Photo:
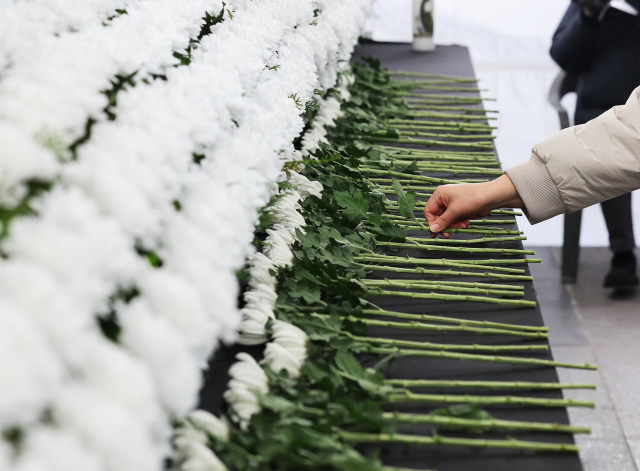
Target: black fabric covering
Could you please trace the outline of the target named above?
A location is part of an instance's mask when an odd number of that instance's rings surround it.
[[[378,452],[386,465],[410,468],[418,470],[435,469],[442,471],[582,471],[578,456],[573,454],[530,453],[515,451],[459,447],[429,446],[416,447],[388,446],[382,447],[364,446],[360,448],[364,453]],[[558,378],[554,368],[526,367],[492,363],[406,357],[396,360],[391,369],[389,378],[401,378],[557,382]],[[413,53],[407,45],[393,44],[363,44],[356,49],[354,59],[370,56],[380,59],[385,68],[473,77],[474,73],[467,48],[457,46],[439,47],[432,53]],[[429,301],[397,298],[369,298],[384,309],[413,313],[444,315],[460,318],[541,326],[543,322],[539,309],[515,309],[491,304]],[[263,346],[250,348],[235,346],[220,348],[210,362],[205,385],[201,392],[200,407],[218,414],[223,406],[222,394],[228,380],[228,370],[237,352],[246,351],[257,357],[262,354]],[[382,328],[369,329],[369,336],[449,343],[488,343],[501,344],[528,343],[516,337],[478,336],[393,330]],[[488,408],[498,419],[569,423],[565,409],[545,409],[508,406]],[[564,443],[573,443],[572,437],[566,434],[512,433],[512,437],[524,440]],[[496,254],[473,255],[445,252],[400,251],[395,253],[432,258],[501,258]],[[449,392],[459,394],[473,394],[502,395],[510,392],[494,390],[465,390],[459,389],[438,391],[431,389],[422,392]],[[440,405],[397,405],[390,410],[409,412],[428,412]],[[543,392],[521,391],[510,393],[535,397],[562,398],[562,392]],[[501,439],[508,436],[500,432],[477,435],[453,433],[452,436]],[[401,430],[409,433],[431,435],[430,426],[413,426]],[[525,285],[526,300],[536,300],[536,294],[532,283],[515,282]],[[500,248],[522,249],[522,244],[518,242],[499,243]],[[376,272],[371,277],[401,278],[402,274]],[[503,284],[508,282],[476,278],[470,278],[463,281],[484,281]],[[551,359],[551,355],[542,353],[534,357]],[[515,230],[516,225],[504,227]],[[499,219],[506,219],[512,216],[500,216]],[[441,432],[444,436],[452,432]],[[365,362],[374,360],[363,358]]]
[[[386,465],[420,469],[436,469],[440,471],[503,471],[554,470],[573,471],[583,470],[578,455],[549,454],[459,447],[429,446],[410,448],[399,446],[386,446],[380,450],[383,461]],[[556,369],[482,362],[405,357],[395,361],[389,374],[389,378],[558,382]],[[412,52],[408,45],[369,43],[358,46],[353,59],[370,56],[381,60],[383,66],[389,69],[473,77],[474,71],[467,48],[458,46],[438,46],[433,53]],[[517,308],[482,303],[437,301],[373,296],[370,300],[384,309],[409,313],[451,316],[457,318],[538,326],[544,325],[539,308]],[[521,340],[515,337],[444,333],[377,328],[369,328],[369,336],[445,343],[476,344],[538,344],[547,342]],[[485,408],[498,419],[543,422],[568,423],[567,410],[560,408],[537,408],[496,406]],[[430,388],[419,392],[484,395],[499,395],[506,394],[550,398],[562,398],[561,391],[502,391],[487,389],[459,389],[437,390]],[[573,443],[572,437],[566,434],[522,433],[485,433],[480,437],[490,439],[503,439],[509,436],[523,440],[563,443]],[[393,254],[435,259],[444,258],[485,259],[502,257],[497,254],[470,254],[450,252],[403,250]],[[537,300],[532,282],[510,282],[480,278],[455,278],[461,281],[482,281],[491,283],[525,285],[525,300]],[[442,405],[397,404],[391,409],[405,412],[426,413]],[[383,272],[373,272],[372,278],[407,278],[428,279],[423,275],[417,275]],[[508,249],[523,249],[521,241],[477,245],[473,247],[496,247]],[[431,434],[430,426],[412,427],[405,429],[409,433]],[[551,353],[526,354],[530,357],[552,359]],[[441,432],[445,435],[480,438],[478,435]],[[517,225],[504,225],[505,229],[517,230]],[[493,219],[507,219],[513,216],[499,215]],[[458,178],[479,178],[471,175],[459,175]],[[516,254],[506,258],[523,258]],[[464,234],[455,234],[457,239]],[[410,236],[421,236],[418,232]]]

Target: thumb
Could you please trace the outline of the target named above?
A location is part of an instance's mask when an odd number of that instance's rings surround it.
[[[430,225],[430,232],[434,233],[438,233],[444,229],[448,228],[453,222],[457,220],[457,212],[449,208],[445,212],[436,218]]]

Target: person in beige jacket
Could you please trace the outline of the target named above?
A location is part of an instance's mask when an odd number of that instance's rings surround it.
[[[573,212],[640,188],[640,86],[632,92],[625,105],[614,107],[585,124],[564,129],[535,145],[530,159],[526,162],[506,170],[505,175],[487,183],[438,186],[425,206],[424,213],[434,238],[441,231],[447,238],[446,228],[462,228],[469,225],[469,219],[488,215],[491,210],[503,207],[514,207],[521,208],[531,223],[535,224],[567,212]]]

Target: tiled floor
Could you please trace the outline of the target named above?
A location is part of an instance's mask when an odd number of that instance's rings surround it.
[[[597,391],[571,390],[565,392],[566,397],[593,400],[596,404],[595,410],[576,408],[568,410],[572,424],[592,427],[592,435],[576,437],[585,471],[640,471],[640,291],[617,296],[601,287],[603,278],[608,269],[610,254],[606,248],[582,248],[577,284],[562,286],[560,274],[560,251],[556,248],[535,248],[537,257],[542,259],[542,264],[532,264],[531,268],[545,323],[550,327],[550,337],[554,358],[560,361],[598,364],[598,372],[559,369],[561,382],[575,382],[596,383]]]

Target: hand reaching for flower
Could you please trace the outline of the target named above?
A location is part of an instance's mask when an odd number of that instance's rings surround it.
[[[437,187],[433,194],[427,202],[423,211],[429,225],[432,238],[436,237],[438,233],[442,233],[447,239],[451,234],[442,231],[448,229],[465,228],[469,226],[469,219],[486,216],[494,209],[504,207],[523,208],[524,204],[510,178],[506,174],[488,183],[446,185]]]

